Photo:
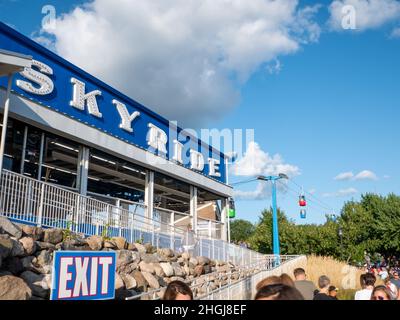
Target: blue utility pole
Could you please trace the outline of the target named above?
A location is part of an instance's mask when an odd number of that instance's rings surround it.
[[[273,230],[273,254],[275,257],[275,264],[279,265],[280,263],[280,246],[279,239],[278,216],[277,211],[276,188],[276,181],[283,178],[288,179],[287,175],[281,174],[277,175],[279,176],[261,176],[257,177],[258,180],[267,181],[271,181],[272,183],[272,206],[273,214],[272,218]]]

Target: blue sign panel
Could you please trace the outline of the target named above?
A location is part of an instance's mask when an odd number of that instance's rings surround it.
[[[102,251],[98,252],[62,251],[55,251],[53,259],[53,271],[52,288],[50,296],[50,300],[99,300],[114,299],[115,291],[116,252],[111,252]]]
[[[195,171],[212,179],[225,183],[226,179],[225,157],[223,153],[176,126],[171,126],[169,121],[101,81],[4,24],[0,22],[0,48],[32,56],[34,60],[32,67],[15,76],[12,89],[15,93],[28,98],[43,106],[89,126],[93,127],[107,134],[172,161],[179,165]],[[2,78],[0,82],[0,86],[6,87],[6,79]]]

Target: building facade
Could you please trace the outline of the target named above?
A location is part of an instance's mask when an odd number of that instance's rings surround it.
[[[226,241],[228,227],[227,214],[228,198],[232,196],[232,189],[227,183],[227,158],[224,154],[137,102],[0,22],[0,48],[34,57],[32,66],[16,75],[13,80],[3,167],[7,172],[15,174],[14,179],[40,183],[68,191],[68,197],[76,193],[84,199],[92,199],[124,210],[128,216],[136,213],[139,206],[144,210],[140,213],[152,223],[184,229],[190,226],[197,235]],[[6,79],[0,78],[0,102],[5,98]],[[34,209],[24,210],[31,214],[37,214]],[[13,207],[3,203],[2,210]],[[3,181],[3,190],[8,188]],[[18,199],[26,199],[27,189],[26,194]],[[1,200],[10,203],[16,200]]]

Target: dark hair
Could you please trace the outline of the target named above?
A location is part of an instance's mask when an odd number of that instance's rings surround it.
[[[281,278],[277,276],[273,275],[274,276],[270,276],[266,278],[265,278],[258,283],[257,282],[256,289],[257,291],[266,286],[274,284],[280,284],[281,282]]]
[[[281,283],[289,286],[294,287],[294,283],[292,279],[288,274],[284,273],[280,276]]]
[[[330,287],[329,285],[328,292],[336,291],[338,289],[336,287],[331,285]]]
[[[374,286],[376,281],[376,276],[373,274],[367,273],[369,274],[366,274],[364,279],[366,287],[367,286]]]
[[[391,292],[386,286],[382,285],[375,287],[372,292],[371,296],[371,300],[375,300],[374,295],[377,291],[381,291],[384,292],[388,299],[391,300],[393,299]]]
[[[363,289],[364,289],[364,288],[366,285],[365,281],[366,275],[367,274],[361,274],[360,277],[360,284]]]
[[[295,288],[287,285],[281,284],[272,284],[274,285],[270,285],[262,287],[257,293],[255,297],[255,300],[259,300],[263,298],[271,298],[271,300],[304,300],[304,298],[300,292]]]
[[[191,300],[193,300],[193,295],[192,291],[189,286],[185,283],[181,281],[173,281],[169,283],[165,292],[162,300],[176,300],[177,295],[180,294],[186,295],[190,296]]]
[[[294,276],[296,277],[300,275],[305,275],[305,270],[302,268],[296,268],[294,271]]]

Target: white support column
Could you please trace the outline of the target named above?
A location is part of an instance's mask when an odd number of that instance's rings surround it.
[[[197,223],[198,219],[197,214],[197,187],[193,186],[190,186],[190,215],[192,219],[191,218],[192,229],[197,236]]]
[[[229,203],[227,198],[223,198],[225,199],[222,199],[221,218],[222,226],[221,235],[221,239],[225,241],[227,241],[228,237],[227,232],[228,232],[227,223],[228,219],[229,221],[228,213],[229,215]]]
[[[88,148],[84,146],[80,146],[79,152],[78,171],[77,169],[78,175],[78,189],[80,194],[86,196],[87,194],[88,177],[89,163],[89,155],[90,151],[89,148]]]
[[[146,171],[145,188],[145,203],[147,207],[146,213],[146,217],[149,219],[153,219],[153,213],[154,193],[154,172],[149,170]]]

